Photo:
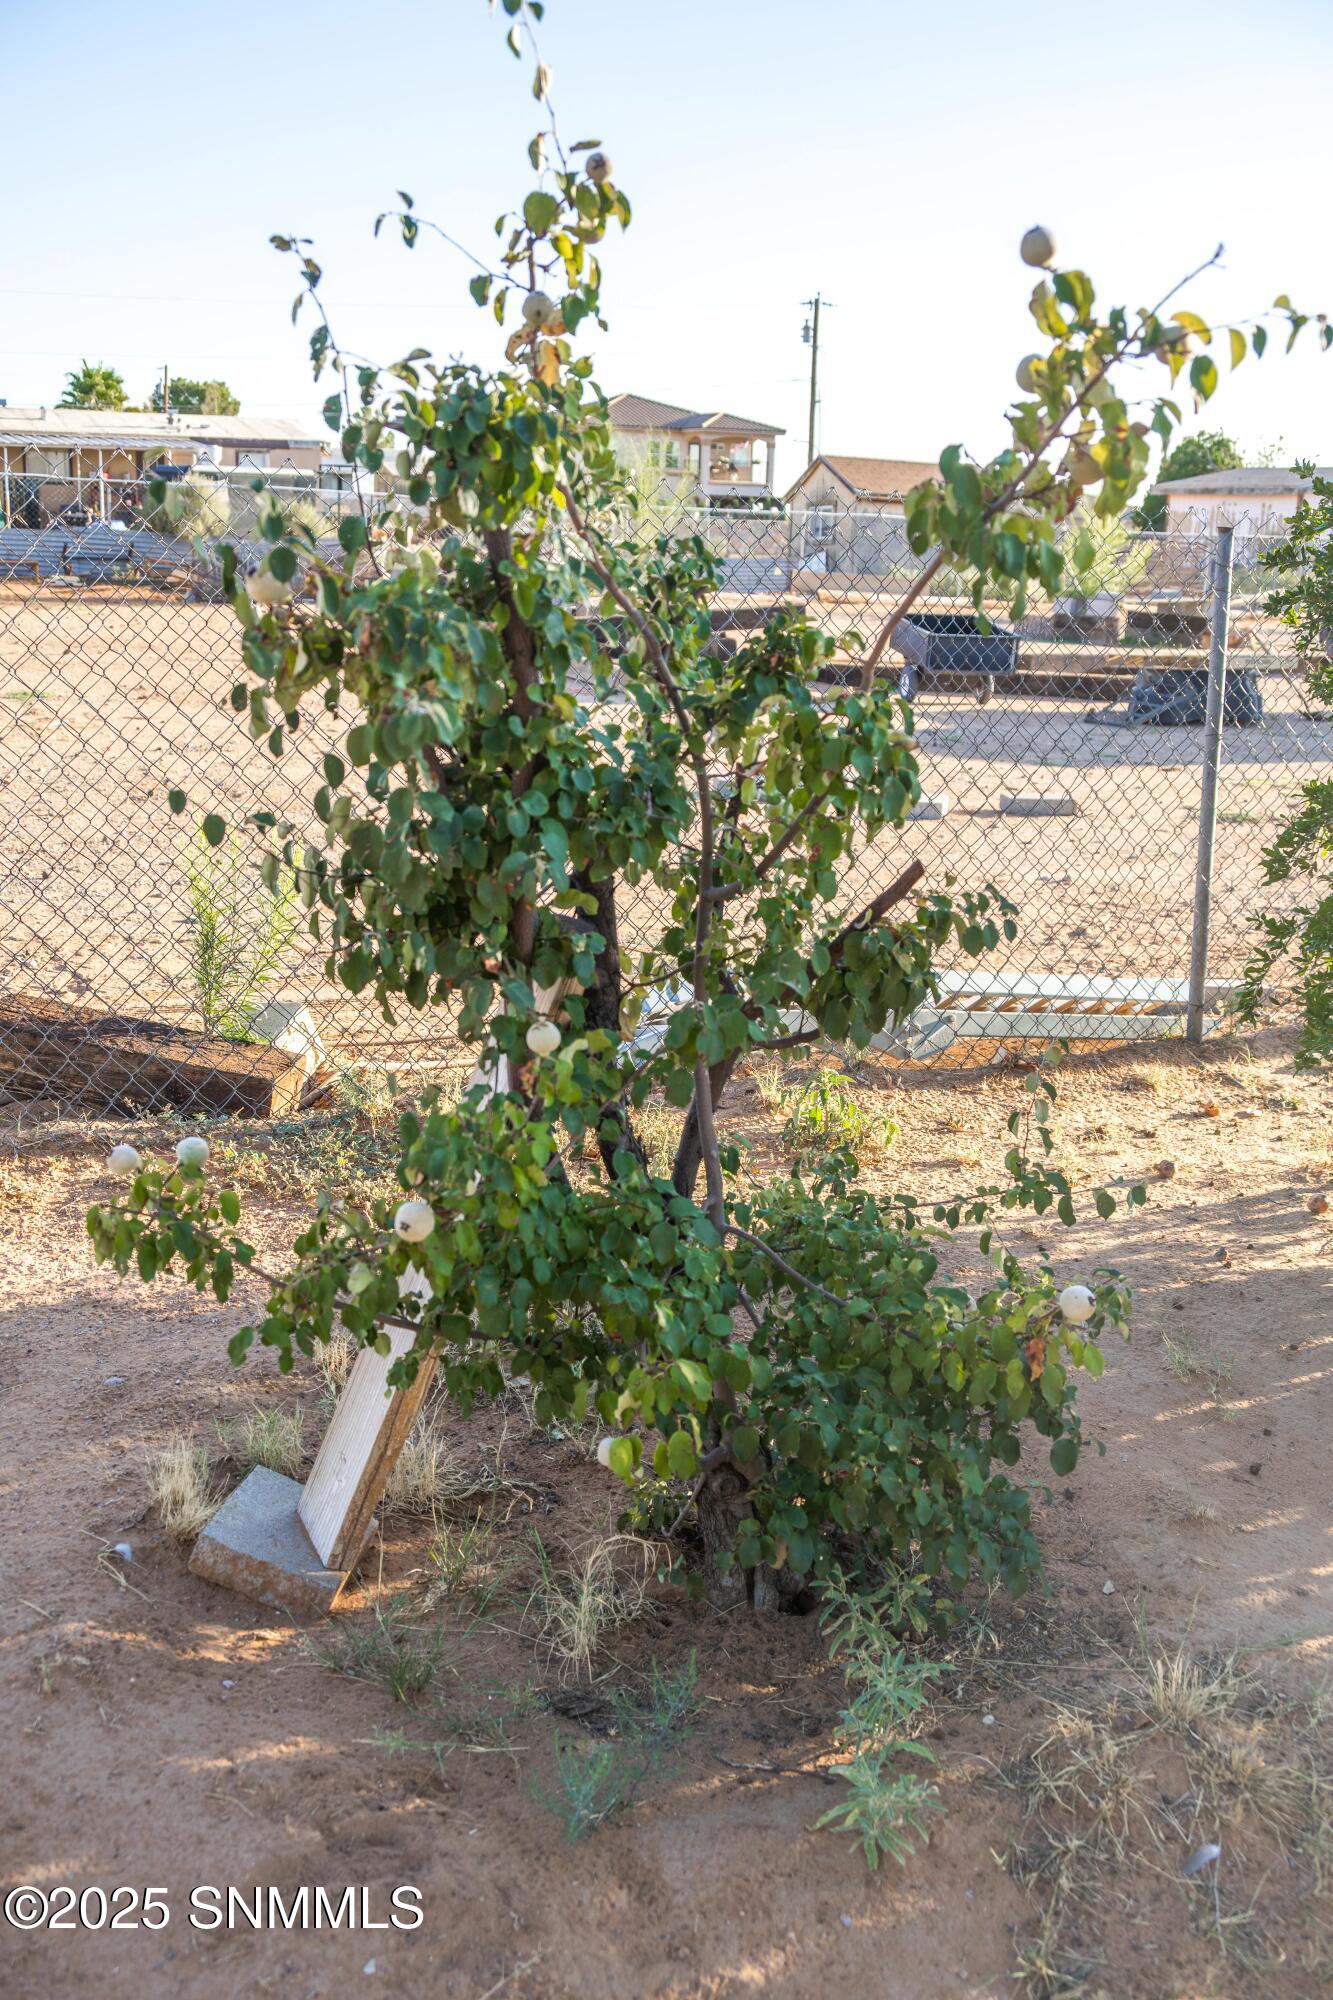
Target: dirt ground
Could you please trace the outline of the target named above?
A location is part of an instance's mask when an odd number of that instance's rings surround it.
[[[627,1544],[610,1548],[624,1622],[605,1624],[586,1673],[553,1649],[552,1597],[614,1526],[614,1490],[583,1439],[537,1428],[519,1396],[469,1422],[437,1402],[426,1441],[439,1488],[432,1513],[390,1508],[347,1610],[306,1626],[196,1580],[148,1494],[149,1457],[183,1435],[207,1452],[215,1497],[241,1476],[238,1418],[300,1411],[307,1457],[329,1400],[317,1370],[283,1380],[266,1357],[233,1371],[223,1348],[259,1293],[219,1306],[169,1282],[148,1290],[93,1267],[81,1214],[111,1187],[102,1165],[110,1136],[167,1144],[174,1130],[20,1122],[7,1133],[0,1199],[8,1293],[0,1326],[0,1514],[6,1586],[0,1605],[0,1875],[4,1884],[163,1887],[172,1916],[162,1931],[0,1932],[0,1988],[10,2000],[72,1995],[458,1995],[460,2000],[732,2000],[841,1994],[915,2000],[1021,1992],[1120,2000],[1311,2000],[1333,1973],[1326,1904],[1333,1766],[1320,1689],[1333,1659],[1328,1278],[1332,1219],[1308,1208],[1333,1175],[1328,1087],[1295,1074],[1283,1036],[1073,1058],[1060,1076],[1059,1156],[1079,1185],[1144,1176],[1151,1203],[1102,1225],[1019,1224],[1015,1248],[1044,1247],[1069,1280],[1109,1263],[1135,1288],[1135,1336],[1079,1394],[1093,1450],[1053,1495],[1030,1465],[1047,1583],[1019,1603],[974,1596],[968,1621],[924,1652],[942,1667],[926,1728],[941,1805],[914,1857],[869,1871],[848,1836],[812,1824],[842,1796],[831,1732],[846,1692],[813,1618],[719,1614],[645,1572]],[[995,1169],[1022,1078],[1005,1069],[922,1085],[876,1064],[859,1078],[856,1103],[901,1128],[887,1153],[866,1142],[867,1178],[943,1194]],[[388,1154],[374,1130],[325,1120],[295,1138],[233,1128],[215,1144],[271,1257],[290,1238],[309,1186],[375,1180]],[[650,1698],[652,1670],[693,1685],[688,1718],[625,1808],[573,1841],[553,1808],[556,1740],[583,1769],[623,1738],[626,1708]],[[191,1889],[365,1890],[365,1918],[388,1925],[394,1887],[417,1887],[424,1917],[418,1929],[200,1929],[189,1922]],[[803,1071],[747,1078],[738,1114],[757,1171],[780,1169]],[[1182,1865],[1207,1840],[1222,1856],[1187,1880]]]

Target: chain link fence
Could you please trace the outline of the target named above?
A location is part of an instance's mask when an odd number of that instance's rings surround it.
[[[214,528],[249,556],[249,475],[226,479],[225,528],[207,482],[190,481],[191,541],[136,494],[27,495],[0,530],[0,1094],[8,1101],[134,1112],[170,1106],[275,1115],[318,1100],[338,1074],[368,1068],[427,1074],[458,1065],[449,1022],[440,1011],[387,1024],[373,1003],[330,983],[292,897],[271,899],[257,881],[257,851],[240,832],[211,849],[197,831],[199,813],[216,808],[233,826],[261,807],[304,825],[338,726],[314,713],[276,764],[228,701],[239,667],[238,626],[220,591]],[[945,960],[940,998],[891,1043],[896,1060],[959,1065],[1055,1038],[1110,1040],[1184,1031],[1195,922],[1201,805],[1209,744],[1220,744],[1206,1012],[1215,1019],[1251,948],[1253,914],[1267,902],[1260,859],[1300,786],[1333,755],[1333,720],[1312,711],[1284,628],[1263,614],[1262,541],[1236,532],[1229,619],[1219,614],[1215,537],[1200,528],[1152,534],[1111,530],[1082,597],[1035,604],[1015,625],[995,603],[983,632],[962,579],[942,572],[918,601],[885,662],[913,703],[925,796],[908,827],[869,846],[843,884],[850,916],[917,854],[932,886],[996,884],[1020,909],[1018,938],[978,966]],[[921,567],[892,511],[757,512],[679,508],[644,531],[703,535],[721,560],[713,646],[734,649],[783,604],[799,605],[835,642],[833,677],[855,677],[859,653]],[[350,496],[272,471],[269,490],[330,539]],[[1210,647],[1229,684],[1219,731],[1206,727]],[[646,940],[651,910],[645,901],[622,912],[626,942]],[[195,818],[173,819],[165,801],[169,786],[186,789]]]

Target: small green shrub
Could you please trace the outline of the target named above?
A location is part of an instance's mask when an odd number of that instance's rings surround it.
[[[270,892],[259,879],[235,834],[216,847],[209,843],[201,826],[185,855],[189,909],[189,956],[198,1009],[207,1032],[243,1038],[249,1021],[277,976],[297,928],[299,911],[293,871],[281,872],[276,892]]]
[[[914,1852],[915,1841],[927,1837],[927,1816],[939,1806],[937,1788],[917,1772],[892,1769],[893,1761],[909,1755],[934,1766],[934,1753],[914,1737],[922,1713],[928,1708],[930,1683],[944,1671],[935,1661],[913,1659],[885,1630],[877,1613],[884,1593],[859,1595],[838,1575],[825,1586],[821,1624],[829,1640],[831,1657],[842,1661],[845,1678],[855,1691],[834,1732],[837,1744],[851,1754],[836,1774],[848,1786],[848,1796],[813,1822],[816,1828],[830,1826],[856,1835],[869,1868],[875,1869],[884,1854],[902,1863]]]
[[[898,1135],[898,1126],[892,1118],[872,1115],[849,1076],[835,1070],[821,1070],[811,1079],[782,1093],[786,1114],[782,1135],[798,1160],[842,1146],[857,1156],[868,1150],[886,1151]]]
[[[311,1644],[314,1657],[331,1671],[378,1685],[396,1702],[411,1703],[431,1688],[445,1663],[445,1640],[441,1630],[426,1632],[395,1604],[376,1607],[370,1622],[338,1626],[331,1640]]]
[[[536,1793],[537,1799],[556,1815],[572,1842],[584,1837],[632,1800],[670,1746],[682,1733],[693,1704],[698,1665],[693,1653],[676,1675],[665,1674],[654,1659],[651,1665],[646,1699],[637,1702],[621,1691],[611,1697],[618,1732],[612,1740],[597,1742],[556,1735],[552,1741],[556,1775],[552,1786]]]

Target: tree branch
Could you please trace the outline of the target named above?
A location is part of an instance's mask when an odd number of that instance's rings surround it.
[[[1133,328],[1082,386],[1070,407],[1048,426],[1017,476],[982,509],[981,521],[985,525],[1016,498],[1050,446],[1062,436],[1070,417],[1082,413],[1092,393],[1142,336],[1149,322],[1158,318],[1163,308],[1181,289],[1218,261],[1224,247],[1220,244],[1212,255],[1171,287],[1152,309],[1140,315]],[[876,668],[897,626],[944,562],[945,552],[938,550],[884,622],[862,664],[861,687],[870,689]]]
[[[846,1308],[847,1301],[803,1274],[761,1238],[731,1222],[724,1224],[725,1232],[749,1244],[771,1260],[789,1278],[841,1308]]]

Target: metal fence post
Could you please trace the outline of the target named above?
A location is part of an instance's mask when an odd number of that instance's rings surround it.
[[[1226,705],[1228,636],[1233,556],[1233,527],[1220,528],[1215,544],[1212,573],[1211,629],[1203,764],[1199,813],[1186,1039],[1197,1044],[1203,1040],[1211,915],[1218,786]]]

